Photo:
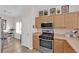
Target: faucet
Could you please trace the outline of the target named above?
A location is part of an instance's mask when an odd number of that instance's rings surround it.
[[[77,28],[76,28],[72,31],[73,35],[74,36],[78,38],[79,38],[79,34],[77,33],[79,33],[79,29]]]

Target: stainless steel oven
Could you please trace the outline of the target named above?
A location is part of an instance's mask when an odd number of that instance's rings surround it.
[[[52,49],[52,40],[40,39],[40,46],[50,49]]]
[[[40,52],[47,53],[52,53],[53,51],[53,42],[54,38],[53,40],[53,34],[52,36],[48,34],[44,34],[40,35],[39,39],[40,37]]]
[[[40,50],[38,50],[42,53],[52,53],[53,51],[53,40],[40,39]]]

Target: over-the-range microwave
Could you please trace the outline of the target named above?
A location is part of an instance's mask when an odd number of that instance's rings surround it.
[[[45,22],[41,23],[41,28],[53,28],[53,23],[51,22]]]

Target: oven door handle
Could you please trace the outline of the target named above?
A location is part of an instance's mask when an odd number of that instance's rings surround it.
[[[49,41],[53,41],[51,40],[42,39],[40,40]]]

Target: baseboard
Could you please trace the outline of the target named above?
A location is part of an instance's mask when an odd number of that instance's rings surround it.
[[[24,44],[21,44],[21,46],[23,46],[31,50],[33,50],[33,48],[32,47],[28,47]]]
[[[14,39],[16,39],[21,40],[19,39],[14,37]]]

